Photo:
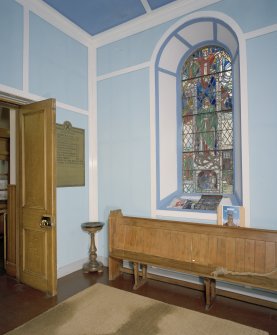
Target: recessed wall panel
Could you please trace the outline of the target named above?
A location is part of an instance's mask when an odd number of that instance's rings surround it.
[[[175,73],[177,70],[180,61],[184,54],[188,49],[188,47],[183,43],[175,37],[172,37],[172,38],[167,45],[163,52],[159,63],[159,67],[172,72]]]
[[[159,73],[159,139],[159,150],[160,184],[160,199],[164,198],[177,190],[177,153],[176,136],[177,130],[176,107],[176,78],[172,76],[163,73]]]
[[[183,37],[186,41],[192,45],[198,44],[199,43],[203,41],[209,41],[214,39],[213,28],[213,22],[198,22],[193,24],[192,24],[183,29],[179,32],[179,35]]]
[[[86,110],[88,107],[88,48],[74,39],[65,34],[33,13],[30,13],[30,52],[29,67],[30,65],[29,76],[30,80],[29,84],[30,92],[41,96],[55,98],[60,102]]]
[[[6,0],[1,0],[0,3],[0,74],[0,83],[17,89],[22,89],[23,85],[23,7],[14,1]]]
[[[231,34],[230,30],[223,26],[219,24],[217,26],[217,40],[225,45],[229,45],[228,46],[232,54],[232,56],[234,56],[236,52],[238,47],[238,43],[236,39],[232,33]]]

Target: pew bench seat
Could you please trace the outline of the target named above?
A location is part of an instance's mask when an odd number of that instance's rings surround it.
[[[277,274],[276,270],[277,244],[277,232],[245,228],[233,228],[210,225],[200,225],[191,223],[162,220],[124,217],[120,211],[115,211],[110,213],[109,226],[109,279],[114,280],[123,270],[123,260],[133,263],[134,289],[139,289],[148,279],[148,267],[150,266],[196,276],[203,279],[203,289],[205,294],[206,310],[210,308],[216,296],[216,281],[234,284],[249,288],[254,288],[277,293]],[[229,273],[215,274],[219,268],[230,269]]]

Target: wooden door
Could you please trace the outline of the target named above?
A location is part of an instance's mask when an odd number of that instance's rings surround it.
[[[56,180],[55,173],[56,169],[55,114],[55,100],[50,99],[40,102],[34,103],[20,107],[18,118],[18,164],[17,183],[18,187],[19,241],[19,277],[20,281],[32,287],[52,295],[56,295],[57,285],[56,236]]]

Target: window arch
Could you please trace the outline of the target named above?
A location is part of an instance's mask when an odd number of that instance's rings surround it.
[[[155,162],[152,161],[154,169],[152,174],[155,178],[152,201],[152,214],[188,217],[199,220],[205,220],[216,219],[216,214],[208,212],[204,213],[199,212],[199,208],[187,207],[180,212],[180,208],[173,208],[169,205],[177,198],[184,196],[183,171],[183,145],[182,93],[180,88],[181,82],[180,75],[185,61],[197,50],[207,46],[215,47],[224,51],[230,56],[232,67],[232,83],[233,87],[231,100],[232,104],[233,149],[233,173],[232,191],[226,190],[222,193],[229,195],[227,204],[241,205],[243,192],[242,183],[241,117],[240,108],[241,104],[240,97],[240,85],[239,42],[234,30],[227,24],[220,19],[212,17],[203,17],[201,18],[194,18],[182,24],[175,24],[175,28],[164,39],[157,48],[154,58],[155,84],[155,143]],[[208,179],[215,181],[216,177],[213,171],[201,172],[199,177],[204,182]],[[226,154],[226,161],[225,168],[230,163]]]
[[[182,105],[182,176],[183,190],[184,194],[233,194],[233,150],[232,81],[232,64],[231,57],[227,51],[221,47],[208,45],[197,49],[185,60],[181,73]]]

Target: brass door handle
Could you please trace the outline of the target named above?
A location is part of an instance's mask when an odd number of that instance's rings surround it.
[[[51,217],[47,216],[42,216],[40,226],[42,228],[51,228],[52,226]]]

